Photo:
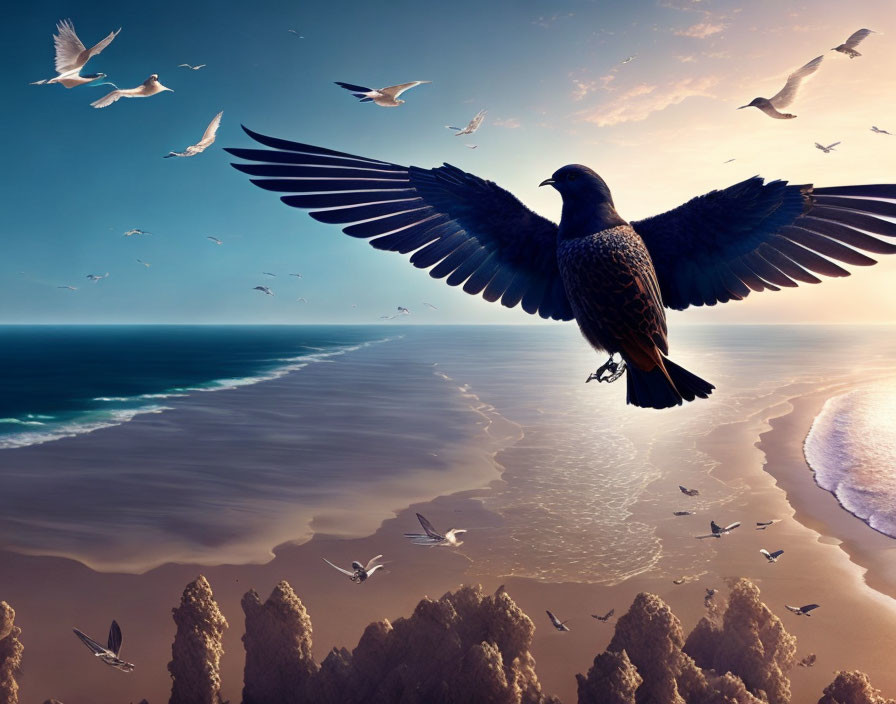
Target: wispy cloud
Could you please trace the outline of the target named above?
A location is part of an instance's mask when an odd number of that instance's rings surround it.
[[[545,28],[549,27],[559,20],[574,16],[574,13],[571,12],[567,13],[558,13],[548,16],[541,16],[532,21],[531,24],[537,25]]]
[[[586,80],[573,78],[573,87],[571,95],[573,101],[580,101],[590,94],[600,89],[608,90],[612,90],[611,84],[615,79],[615,74],[611,73],[600,77],[598,80]]]
[[[676,30],[675,35],[703,39],[723,31],[728,26],[721,22],[707,19],[705,21],[697,23],[683,30]]]
[[[514,117],[507,118],[495,118],[490,121],[491,125],[495,127],[501,127],[509,129],[514,129],[521,128],[522,125],[519,119]]]
[[[702,96],[711,96],[710,89],[718,83],[718,78],[711,76],[699,78],[686,78],[662,86],[646,84],[636,86],[605,104],[582,111],[578,115],[579,119],[602,127],[645,120],[652,114],[678,104],[691,97]]]
[[[694,63],[698,59],[693,55],[675,55],[677,60],[682,63]]]

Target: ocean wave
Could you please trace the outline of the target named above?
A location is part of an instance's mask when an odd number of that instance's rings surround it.
[[[858,389],[829,399],[815,419],[804,443],[804,454],[819,486],[833,494],[841,506],[876,530],[889,536],[896,537],[896,428],[892,422],[896,414],[896,386],[885,385]]]

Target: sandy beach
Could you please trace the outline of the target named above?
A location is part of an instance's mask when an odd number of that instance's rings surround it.
[[[575,673],[584,673],[613,636],[613,626],[590,619],[591,613],[624,612],[639,591],[654,592],[668,602],[688,632],[705,613],[704,589],[719,588],[721,600],[731,580],[747,576],[761,588],[762,598],[799,640],[798,658],[815,652],[819,659],[814,669],[793,668],[793,702],[815,702],[836,669],[861,669],[888,695],[896,691],[889,652],[896,643],[896,579],[890,565],[894,543],[842,509],[831,495],[816,486],[802,453],[802,443],[823,401],[854,383],[842,373],[831,383],[814,377],[743,394],[721,394],[715,405],[694,406],[690,415],[671,413],[658,420],[654,441],[638,441],[625,461],[654,467],[636,494],[622,512],[633,536],[649,536],[643,557],[632,560],[626,570],[613,569],[621,558],[596,527],[584,543],[566,527],[544,502],[568,500],[561,491],[591,492],[578,485],[595,459],[563,460],[564,433],[582,433],[549,407],[524,409],[508,419],[491,402],[502,400],[503,389],[460,385],[476,430],[453,457],[467,469],[445,476],[461,490],[403,506],[399,503],[369,536],[335,535],[333,518],[312,518],[313,539],[281,544],[266,564],[166,564],[138,574],[94,570],[72,559],[0,551],[0,597],[14,605],[23,634],[26,668],[21,680],[23,701],[95,701],[100,690],[103,702],[166,701],[170,686],[166,668],[175,627],[170,616],[185,584],[200,573],[208,578],[228,623],[222,667],[224,697],[239,702],[243,661],[241,596],[252,587],[265,597],[280,579],[288,580],[309,610],[314,626],[314,651],[319,661],[334,647],[354,647],[367,623],[409,615],[423,595],[437,597],[461,584],[480,583],[489,591],[502,584],[538,627],[532,649],[543,688],[567,702],[576,701]],[[139,665],[130,676],[93,665],[66,630],[71,626],[102,635],[113,615],[123,626],[126,657]],[[420,511],[439,527],[467,527],[466,545],[455,551],[409,545],[400,535],[417,529],[414,513]],[[322,557],[342,565],[383,553],[388,568],[363,585],[354,585],[325,564]],[[268,383],[313,385],[338,368],[334,363]],[[724,523],[740,520],[743,526],[721,540],[695,540],[712,519]],[[207,395],[217,404],[245,403],[259,386]],[[800,618],[786,611],[783,604],[821,603],[813,618]],[[558,633],[548,626],[545,608],[570,621],[570,633]],[[786,550],[778,564],[767,564],[757,551],[761,548]],[[112,435],[138,432],[138,423],[100,431]],[[599,495],[594,503],[573,507],[578,522],[580,511],[602,511]],[[61,453],[72,439],[31,449]],[[617,434],[638,439],[636,426],[626,426],[622,417]],[[701,488],[693,500],[678,492],[678,483]],[[438,366],[450,380],[457,381],[460,367]],[[765,531],[755,530],[755,521],[778,520]],[[675,517],[673,510],[694,509],[695,515]],[[515,553],[507,547],[508,535],[518,544]],[[516,556],[530,555],[538,570]],[[533,491],[547,509],[530,502]],[[411,488],[425,493],[425,480]],[[726,379],[721,362],[715,377]],[[478,362],[489,372],[487,356]]]

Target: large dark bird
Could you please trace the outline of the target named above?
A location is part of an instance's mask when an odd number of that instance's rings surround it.
[[[678,309],[743,299],[751,292],[821,282],[816,274],[839,277],[850,273],[831,260],[862,266],[876,262],[859,251],[894,253],[896,246],[866,233],[896,237],[896,225],[879,217],[896,217],[896,190],[893,184],[817,188],[754,177],[722,190],[712,191],[666,213],[629,223],[616,212],[608,186],[593,170],[581,165],[564,166],[541,184],[554,186],[564,200],[560,226],[532,212],[510,193],[491,182],[447,164],[433,169],[408,167],[257,134],[247,129],[249,136],[271,149],[229,148],[230,154],[250,162],[233,164],[261,188],[285,194],[280,199],[290,206],[311,209],[311,217],[321,222],[348,225],[342,230],[353,237],[370,238],[374,248],[412,254],[410,263],[471,294],[553,320],[575,320],[593,348],[621,356],[627,368],[627,402],[640,407],[665,408],[708,396],[714,387],[669,360],[664,307]]]

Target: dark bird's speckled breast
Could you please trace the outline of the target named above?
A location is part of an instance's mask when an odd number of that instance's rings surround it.
[[[592,346],[612,353],[620,352],[639,365],[653,366],[650,361],[658,359],[658,352],[667,353],[665,314],[651,258],[640,236],[629,225],[622,225],[579,238],[561,240],[558,244],[558,263],[567,295],[582,333]]]

